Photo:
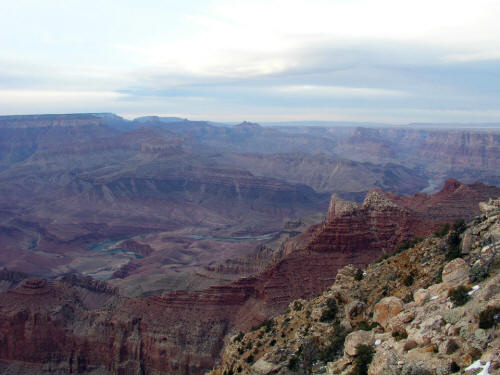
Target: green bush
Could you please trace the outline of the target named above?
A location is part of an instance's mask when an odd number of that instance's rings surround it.
[[[369,345],[360,344],[356,347],[357,351],[357,355],[354,361],[354,366],[351,372],[351,375],[368,375],[368,368],[371,362],[373,357],[374,351],[373,347]]]
[[[460,245],[460,234],[456,231],[454,231],[450,233],[450,234],[447,241],[448,247],[448,249],[445,256],[448,261],[452,260],[461,256]]]
[[[377,327],[378,325],[379,324],[375,322],[371,323],[371,324],[366,321],[363,320],[358,323],[357,328],[359,330],[369,331]]]
[[[480,282],[484,280],[488,277],[489,272],[488,271],[488,266],[484,265],[477,264],[472,266],[470,270],[469,275],[470,282]]]
[[[323,311],[321,316],[320,319],[321,322],[327,322],[332,321],[335,319],[338,312],[338,307],[335,299],[331,298],[327,300],[327,309]]]
[[[264,327],[266,333],[270,332],[272,329],[275,323],[276,322],[272,319],[267,319],[261,323],[252,327],[251,330],[252,331],[256,331],[261,328]]]
[[[243,338],[245,335],[244,333],[240,331],[236,337],[235,336],[234,342],[240,342]]]
[[[289,361],[287,366],[289,370],[290,370],[294,371],[298,369],[299,365],[299,361],[298,357],[294,356],[289,360]]]
[[[496,323],[500,321],[500,308],[491,306],[479,313],[479,328],[486,329],[492,328]]]
[[[404,285],[408,287],[414,284],[414,278],[413,274],[410,274],[406,276],[403,281]]]
[[[361,269],[357,269],[354,277],[356,281],[361,281],[363,278],[363,271]]]
[[[449,223],[445,223],[440,226],[440,227],[435,233],[436,236],[441,238],[445,236],[449,232],[450,228],[450,224]]]
[[[301,311],[303,307],[303,306],[301,302],[297,300],[298,301],[294,301],[293,306],[294,311]]]
[[[461,306],[467,303],[470,297],[469,297],[467,288],[462,285],[456,288],[455,288],[450,291],[450,298],[452,302],[453,302],[455,306]]]
[[[344,345],[345,339],[347,335],[347,331],[342,327],[338,325],[335,329],[333,333],[329,338],[329,344],[322,349],[319,354],[319,359],[325,362],[331,361],[343,355]]]
[[[453,231],[459,234],[463,233],[466,229],[466,224],[464,219],[457,219],[453,224]]]

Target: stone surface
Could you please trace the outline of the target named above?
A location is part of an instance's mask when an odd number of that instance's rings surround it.
[[[403,309],[404,305],[401,299],[393,296],[384,298],[379,302],[375,305],[374,309],[373,320],[380,324],[382,327],[387,328],[390,319],[394,317],[400,313]]]
[[[424,304],[429,300],[430,296],[429,292],[425,289],[417,289],[419,290],[415,291],[413,295],[415,303],[420,306]]]
[[[344,347],[344,353],[349,356],[357,356],[357,349],[356,349],[359,344],[370,345],[374,345],[374,333],[371,331],[365,331],[361,330],[359,331],[355,331],[348,334],[345,340]]]
[[[469,281],[469,267],[465,260],[461,258],[456,258],[445,265],[443,269],[442,276],[443,283],[453,284],[456,286],[461,285]]]

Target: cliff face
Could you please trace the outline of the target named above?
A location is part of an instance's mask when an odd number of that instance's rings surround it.
[[[428,238],[407,250],[382,261],[368,266],[362,271],[351,264],[339,270],[333,284],[320,296],[308,301],[298,300],[291,303],[284,314],[273,317],[263,327],[233,336],[229,339],[220,364],[209,374],[216,375],[235,373],[260,375],[317,373],[329,375],[347,375],[363,373],[372,375],[427,374],[477,374],[479,369],[481,374],[498,374],[500,370],[500,328],[498,324],[500,308],[500,199],[482,205],[482,216],[467,224],[461,237],[462,257],[447,261],[445,254],[450,238]],[[456,298],[457,290],[462,290],[462,298]],[[477,269],[487,271],[478,277]],[[364,364],[365,371],[359,371],[360,363]]]
[[[118,374],[138,373],[153,374],[159,373],[200,374],[212,366],[222,347],[225,334],[240,329],[246,329],[268,317],[284,311],[290,302],[299,298],[309,298],[319,294],[332,284],[339,269],[348,264],[363,265],[394,249],[397,243],[417,235],[430,234],[443,221],[471,216],[468,202],[464,204],[459,216],[447,211],[447,207],[457,208],[464,186],[451,181],[436,197],[425,198],[442,202],[441,209],[427,218],[425,209],[412,209],[412,198],[400,198],[401,204],[395,197],[379,191],[370,192],[361,206],[332,198],[328,219],[322,224],[315,226],[307,235],[312,239],[305,247],[291,251],[272,267],[257,276],[241,279],[230,284],[195,292],[178,291],[166,292],[159,296],[129,299],[116,296],[113,290],[79,280],[66,279],[56,282],[32,281],[0,295],[0,358],[13,365],[14,361],[31,362],[34,367],[26,373],[40,373],[43,366],[81,372],[100,370]],[[492,194],[500,195],[500,191],[476,184],[466,187],[478,193],[466,198],[472,200]],[[419,194],[415,199],[423,199]]]

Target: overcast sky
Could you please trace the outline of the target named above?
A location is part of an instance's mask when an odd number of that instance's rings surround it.
[[[406,122],[500,122],[500,0],[309,0],[305,1],[285,0],[202,0],[1,0],[0,8],[0,114],[92,112],[112,112],[128,117],[153,114],[222,121],[277,121],[304,120]]]

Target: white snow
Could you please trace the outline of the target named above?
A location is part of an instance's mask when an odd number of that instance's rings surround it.
[[[474,285],[476,286],[473,286],[471,291],[468,292],[468,295],[471,295],[480,288],[479,285]]]
[[[469,371],[477,369],[482,369],[482,371],[476,375],[489,375],[489,368],[491,364],[491,362],[487,362],[487,363],[483,365],[480,360],[478,360],[465,369],[466,372]]]
[[[376,347],[377,346],[381,344],[381,340],[379,339],[378,338],[375,342]]]

